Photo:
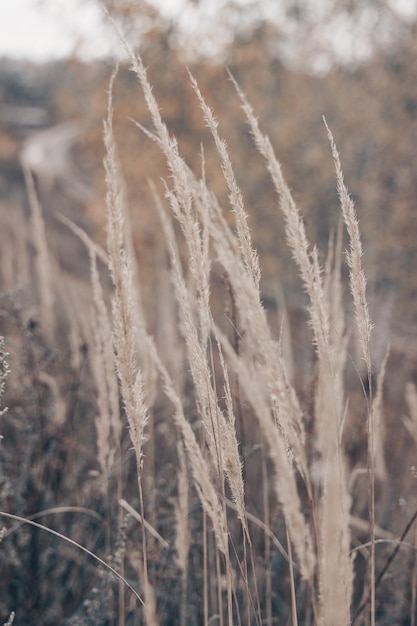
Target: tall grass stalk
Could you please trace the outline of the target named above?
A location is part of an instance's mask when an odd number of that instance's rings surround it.
[[[92,369],[97,389],[97,401],[99,413],[96,422],[98,458],[103,478],[103,493],[107,494],[110,476],[117,470],[118,474],[118,500],[122,499],[121,484],[121,453],[120,446],[122,425],[119,407],[119,398],[117,378],[113,362],[113,345],[112,330],[97,265],[97,255],[106,266],[108,266],[108,256],[79,226],[61,214],[58,218],[85,244],[90,258],[90,277],[93,302],[91,328],[93,339],[92,349],[90,353]]]
[[[363,253],[358,221],[353,201],[350,197],[345,184],[339,156],[333,136],[324,118],[323,118],[330,142],[336,173],[337,185],[343,217],[348,234],[350,247],[346,254],[349,271],[350,288],[353,300],[355,316],[362,354],[366,366],[369,390],[368,411],[368,458],[370,522],[371,532],[370,586],[371,593],[370,612],[371,626],[375,626],[375,476],[375,434],[372,371],[370,344],[372,325],[370,318],[366,294],[366,279],[362,264],[362,257]]]
[[[32,230],[33,242],[35,250],[35,267],[37,287],[39,291],[40,313],[40,325],[45,336],[49,342],[52,342],[55,327],[54,298],[52,271],[45,230],[45,224],[43,219],[42,210],[36,191],[35,184],[32,172],[27,164],[22,160],[22,165],[28,196],[31,213]]]
[[[306,291],[310,299],[310,316],[318,360],[318,382],[315,403],[315,419],[317,434],[316,445],[321,457],[321,492],[317,509],[319,576],[321,599],[318,618],[320,622],[346,624],[349,620],[353,578],[352,560],[349,554],[350,538],[348,515],[350,504],[345,473],[345,464],[340,439],[340,428],[345,408],[341,386],[343,361],[335,362],[333,355],[340,342],[343,347],[343,338],[336,336],[337,344],[333,346],[330,322],[331,304],[326,296],[322,269],[319,264],[317,250],[310,245],[306,233],[304,223],[282,174],[281,168],[268,137],[262,134],[252,108],[236,83],[232,78],[257,147],[264,158],[280,201],[280,207],[284,216],[287,241],[299,270]]]
[[[187,594],[188,562],[190,546],[190,531],[188,519],[189,513],[189,497],[188,474],[185,454],[182,441],[177,443],[177,449],[179,465],[178,478],[178,500],[175,507],[176,521],[176,544],[177,560],[181,573],[181,607],[180,622],[181,626],[186,626],[187,620]]]
[[[145,431],[149,418],[148,408],[146,404],[143,375],[137,364],[137,347],[139,343],[139,330],[137,320],[137,307],[139,299],[135,297],[136,290],[133,281],[133,263],[126,240],[126,234],[124,223],[123,191],[113,135],[112,120],[113,113],[112,92],[115,75],[113,73],[108,93],[108,114],[104,124],[104,139],[106,150],[105,165],[107,189],[106,201],[107,209],[107,238],[110,272],[114,287],[112,304],[113,337],[114,357],[123,401],[129,426],[129,431],[136,459],[140,508],[142,520],[142,544],[143,558],[142,567],[145,603],[144,608],[144,615],[146,626],[153,626],[157,623],[155,599],[148,577],[147,534],[144,522],[145,518],[142,481],[143,459],[143,446],[145,438]]]
[[[296,206],[289,188],[284,179],[280,165],[269,138],[262,133],[252,108],[233,77],[229,75],[242,102],[242,108],[245,114],[257,148],[264,158],[273,183],[280,200],[280,207],[285,219],[285,229],[288,244],[299,269],[302,280],[311,302],[310,313],[317,351],[326,351],[328,344],[329,327],[328,312],[326,308],[320,267],[316,250],[311,248],[307,237],[303,220]]]
[[[376,479],[382,483],[387,479],[388,475],[384,453],[384,434],[385,430],[384,426],[383,399],[383,395],[387,365],[391,348],[388,346],[377,377],[375,395],[373,399],[373,407],[372,407],[374,422],[374,431],[375,431],[373,455],[374,459],[375,475]]]
[[[231,208],[235,218],[236,229],[236,233],[243,261],[248,274],[252,279],[255,287],[259,290],[260,278],[260,271],[258,255],[252,244],[252,240],[248,225],[248,216],[245,210],[241,191],[237,182],[233,169],[232,163],[228,154],[226,141],[219,136],[218,129],[218,123],[212,111],[205,101],[194,77],[189,73],[190,81],[199,101],[207,125],[213,137],[216,147],[221,159],[222,169],[229,191],[229,200]]]
[[[264,535],[265,548],[264,549],[264,555],[266,567],[265,576],[265,599],[266,613],[265,622],[266,626],[273,626],[272,605],[272,585],[271,562],[271,543],[268,531],[270,527],[269,487],[267,472],[267,459],[263,447],[261,451],[262,456],[261,460],[262,474],[263,502],[263,522],[265,526]],[[290,541],[288,534],[287,535],[288,546]]]

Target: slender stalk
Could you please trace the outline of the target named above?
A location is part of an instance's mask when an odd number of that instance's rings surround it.
[[[85,553],[90,557],[108,570],[126,586],[140,603],[144,607],[144,601],[129,583],[114,568],[88,549],[77,542],[66,536],[50,528],[36,522],[17,515],[11,514],[0,510],[0,516],[15,520],[24,524],[28,524],[39,529],[49,533],[49,534],[53,535],[75,547]]]
[[[287,527],[286,526],[287,543],[289,556],[290,556],[289,562],[290,578],[291,600],[292,625],[293,626],[298,626],[298,621],[296,599],[295,584],[294,575],[294,571],[292,557],[292,549]]]
[[[219,620],[219,625],[224,626],[223,601],[223,589],[221,567],[220,558],[220,554],[218,550],[216,550],[215,562],[216,564],[216,572],[217,594],[217,605]]]
[[[414,521],[414,551],[412,557],[412,565],[411,588],[411,595],[410,626],[416,626],[416,619],[417,597],[417,523]]]
[[[264,450],[262,447],[261,454],[262,482],[263,498],[263,521],[265,526],[264,533],[264,539],[265,547],[264,551],[265,573],[265,595],[266,615],[265,622],[266,626],[272,626],[272,588],[271,565],[271,554],[270,539],[268,531],[270,527],[269,493],[269,484],[267,472],[267,465]],[[286,544],[290,545],[288,539]]]
[[[203,573],[203,604],[204,626],[208,626],[209,622],[209,604],[208,581],[208,557],[207,534],[207,514],[203,508]]]

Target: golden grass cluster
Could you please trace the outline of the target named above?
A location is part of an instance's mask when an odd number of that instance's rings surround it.
[[[77,624],[225,624],[314,624],[318,626],[345,626],[352,623],[376,623],[376,548],[375,481],[386,476],[382,433],[382,391],[386,359],[373,391],[373,371],[370,354],[371,328],[358,222],[352,200],[347,192],[333,135],[325,122],[333,158],[344,226],[334,235],[325,260],[307,238],[306,229],[268,137],[263,134],[251,107],[231,76],[254,141],[265,162],[277,194],[277,219],[284,218],[287,240],[309,302],[308,312],[313,346],[311,398],[302,397],[292,363],[288,360],[284,337],[289,329],[284,323],[278,337],[272,331],[262,299],[260,262],[252,240],[242,193],[216,119],[191,75],[191,83],[219,155],[231,207],[222,208],[209,188],[204,171],[204,153],[199,177],[189,169],[165,124],[140,57],[129,51],[133,69],[143,91],[154,128],[141,128],[163,153],[171,176],[164,182],[166,206],[153,190],[165,239],[170,278],[159,315],[167,324],[162,341],[148,333],[146,307],[141,294],[125,192],[112,129],[114,74],[109,88],[108,113],[104,126],[107,221],[107,249],[106,253],[66,217],[59,218],[84,242],[90,263],[90,310],[73,308],[58,289],[48,250],[44,224],[31,172],[23,165],[32,216],[32,240],[40,325],[46,346],[52,346],[67,333],[70,368],[81,368],[76,342],[86,344],[95,405],[85,415],[95,427],[96,468],[90,475],[101,502],[105,529],[101,557],[93,547],[87,554],[98,557],[104,582],[89,609],[82,598],[73,603],[73,613],[54,623]],[[363,387],[368,450],[366,471],[368,519],[352,518],[353,478],[346,448],[349,402],[344,386],[352,341],[357,341],[366,370]],[[39,409],[62,430],[70,409],[60,406],[59,380],[39,366],[35,377]],[[8,370],[6,348],[12,350],[7,334],[0,344],[0,395],[4,390]],[[349,328],[342,283],[348,274],[356,329]],[[410,385],[407,398],[411,416],[405,424],[416,438],[416,391]],[[353,546],[352,527],[362,524],[370,544]],[[102,268],[107,266],[112,283],[110,308]],[[30,519],[24,507],[1,514]],[[355,569],[355,554],[364,554],[365,572]],[[58,313],[58,298],[67,303],[64,324]],[[134,534],[128,536],[129,519],[140,523]],[[227,312],[219,313],[220,298],[225,299]],[[63,532],[48,540],[64,542]],[[343,256],[343,238],[348,240],[348,252]],[[113,573],[118,572],[118,587],[115,591]],[[8,606],[8,611],[19,613],[19,606]],[[130,472],[133,448],[135,472]],[[358,387],[362,384],[357,363]],[[166,591],[168,571],[171,588]],[[126,446],[126,428],[131,440]]]

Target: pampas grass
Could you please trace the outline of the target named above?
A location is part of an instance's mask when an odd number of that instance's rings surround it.
[[[205,179],[197,179],[181,158],[176,140],[169,135],[152,92],[142,60],[128,49],[133,70],[139,79],[154,126],[154,131],[144,131],[164,152],[171,175],[172,187],[165,183],[165,195],[183,234],[188,249],[189,275],[197,295],[196,304],[183,275],[174,230],[164,211],[159,209],[168,247],[180,324],[186,347],[199,416],[205,435],[203,448],[198,444],[183,411],[182,403],[151,339],[147,339],[148,348],[163,381],[166,393],[175,406],[175,421],[183,438],[195,485],[203,506],[213,525],[217,547],[226,563],[228,623],[232,623],[233,606],[228,524],[225,509],[213,487],[225,496],[223,474],[229,485],[244,535],[250,540],[245,511],[244,487],[235,428],[234,408],[225,360],[229,362],[257,418],[263,439],[267,441],[275,475],[271,483],[283,512],[288,534],[302,575],[312,587],[315,570],[318,584],[314,610],[318,624],[345,624],[349,622],[353,577],[349,524],[350,499],[341,436],[345,405],[343,383],[346,347],[340,288],[340,233],[334,256],[330,254],[328,269],[320,267],[317,251],[308,241],[302,219],[282,175],[281,169],[268,138],[263,135],[247,100],[235,83],[257,147],[263,155],[280,199],[288,241],[310,300],[310,315],[318,361],[318,383],[315,401],[316,449],[321,458],[318,496],[313,495],[309,473],[302,412],[278,345],[271,336],[259,292],[260,271],[257,254],[253,249],[241,192],[236,180],[225,142],[218,133],[218,124],[192,76],[191,81],[219,154],[236,226],[236,236],[230,229],[216,200],[206,187]],[[116,294],[115,328],[125,316],[130,322],[115,332],[116,362],[124,396],[119,352],[128,352],[125,365],[134,363],[134,354],[123,347],[127,333],[134,325],[129,298],[129,273],[121,228],[122,214],[113,157],[114,148],[109,120],[105,132],[107,151],[106,167],[111,210],[109,214],[109,251]],[[365,297],[365,285],[360,260],[362,254],[356,219],[344,187],[340,163],[329,129],[343,214],[351,242],[351,251],[348,259],[355,312],[365,356],[369,364],[369,320]],[[209,243],[213,245],[218,261],[224,268],[236,303],[238,329],[245,337],[245,349],[238,355],[212,317],[210,311],[210,274]],[[216,335],[225,393],[226,416],[219,405],[214,371],[209,358],[209,330]],[[297,470],[303,477],[316,524],[312,527],[302,513],[303,505],[296,479]],[[125,405],[128,413],[130,405],[146,424],[146,414],[140,396],[134,393]],[[296,621],[295,591],[292,585],[292,614]],[[141,375],[139,369],[126,386],[131,388]],[[186,572],[183,555],[181,559],[182,573]],[[185,554],[183,540],[178,554]]]
[[[325,256],[308,239],[303,219],[283,175],[281,165],[248,100],[231,76],[256,148],[263,157],[277,194],[276,206],[307,302],[314,357],[310,398],[300,395],[296,369],[286,347],[287,324],[283,324],[278,338],[272,330],[261,297],[261,257],[254,249],[249,222],[249,211],[218,122],[195,78],[189,73],[191,86],[219,159],[227,191],[228,205],[224,208],[208,186],[202,149],[202,173],[195,174],[183,159],[176,139],[170,134],[152,90],[143,61],[125,43],[132,69],[143,93],[153,127],[136,124],[135,132],[143,132],[162,151],[170,175],[162,182],[163,196],[151,185],[165,243],[166,268],[161,269],[172,283],[154,288],[164,293],[155,319],[170,318],[158,341],[149,333],[146,305],[140,291],[141,268],[137,266],[124,186],[113,128],[113,92],[116,88],[117,72],[111,76],[104,127],[107,231],[107,251],[103,250],[67,217],[59,217],[85,245],[89,255],[91,306],[88,328],[89,371],[95,408],[88,413],[95,433],[94,493],[105,502],[104,549],[117,565],[119,582],[137,588],[143,605],[130,609],[122,585],[117,592],[117,609],[102,617],[111,623],[207,625],[215,621],[223,626],[284,623],[347,626],[357,608],[354,590],[361,585],[372,600],[366,623],[375,624],[376,594],[375,533],[383,541],[394,536],[375,524],[375,478],[385,482],[388,477],[383,435],[383,388],[389,352],[379,373],[374,397],[370,346],[371,330],[358,219],[343,179],[341,163],[331,131],[326,123],[341,207],[341,219]],[[345,384],[351,334],[344,290],[344,260],[347,266],[354,319],[368,376],[366,398],[369,497],[369,521],[351,516],[353,475],[346,443],[351,408]],[[48,343],[55,339],[54,284],[42,218],[31,173],[24,171],[32,208],[37,257],[36,267],[43,332]],[[354,555],[367,552],[353,544],[352,531],[370,536],[369,580],[365,581],[355,568]],[[54,427],[64,428],[65,409],[54,378],[44,373],[38,381],[48,387],[57,411]],[[404,422],[416,439],[417,392],[410,386],[407,395],[410,417]],[[8,374],[4,341],[0,337],[0,397]],[[232,315],[219,313],[220,298],[232,303]],[[102,282],[102,267],[110,273],[111,294]],[[115,598],[110,590],[101,604],[109,607]],[[344,234],[350,243],[345,257],[342,252]],[[291,311],[280,312],[280,319],[290,319]],[[72,321],[70,337],[80,335]]]
[[[344,182],[343,174],[339,156],[334,139],[325,119],[324,120],[331,147],[336,173],[337,185],[343,217],[349,237],[350,247],[346,254],[347,262],[349,269],[349,280],[362,355],[366,365],[370,398],[368,412],[368,453],[369,487],[370,494],[369,499],[371,538],[370,580],[371,600],[370,604],[371,626],[375,626],[375,539],[374,535],[375,519],[375,421],[372,384],[372,366],[370,352],[370,342],[372,326],[370,318],[366,295],[366,279],[362,264],[362,246],[358,222],[353,202],[350,197]]]

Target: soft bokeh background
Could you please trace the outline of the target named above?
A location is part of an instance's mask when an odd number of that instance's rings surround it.
[[[304,215],[312,240],[323,248],[336,225],[338,212],[332,161],[321,116],[326,116],[341,152],[346,181],[355,199],[363,233],[370,302],[376,324],[375,351],[379,359],[389,330],[399,339],[412,337],[416,327],[417,252],[414,240],[416,225],[416,1],[288,0],[278,3],[269,0],[148,2],[113,0],[101,3],[85,0],[21,0],[0,5],[0,132],[1,195],[4,207],[25,202],[19,158],[25,149],[34,162],[45,208],[50,216],[56,209],[75,215],[101,230],[103,220],[102,129],[107,81],[117,58],[123,63],[115,91],[118,137],[144,279],[151,284],[157,232],[148,183],[164,173],[162,160],[148,140],[133,125],[130,118],[146,124],[148,116],[132,75],[123,65],[124,49],[103,10],[105,6],[131,44],[143,53],[169,129],[179,137],[184,156],[193,168],[200,168],[199,144],[206,140],[207,169],[216,191],[225,200],[225,187],[187,77],[186,63],[194,73],[209,104],[213,105],[234,158],[262,260],[265,296],[271,300],[284,285],[288,298],[300,296],[292,293],[294,269],[283,244],[282,231],[271,186],[251,142],[232,87],[224,70],[228,66],[247,94],[265,130],[271,137],[289,182]]]

